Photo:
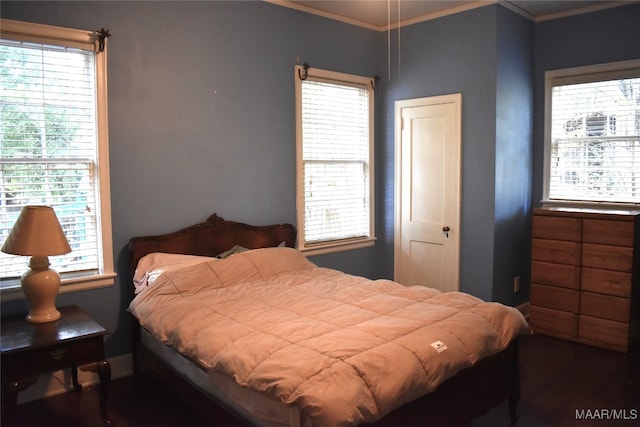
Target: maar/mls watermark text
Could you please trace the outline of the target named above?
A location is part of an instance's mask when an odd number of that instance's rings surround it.
[[[638,409],[621,409],[600,408],[596,409],[575,409],[575,416],[576,420],[605,420],[609,421],[618,420],[622,421],[627,420],[629,421],[634,420],[638,420]]]

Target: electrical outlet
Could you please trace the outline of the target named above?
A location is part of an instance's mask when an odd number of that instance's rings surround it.
[[[513,287],[513,292],[515,293],[519,292],[520,286],[520,278],[521,277],[517,276],[515,278],[514,276]]]

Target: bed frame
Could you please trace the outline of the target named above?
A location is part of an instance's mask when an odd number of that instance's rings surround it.
[[[512,426],[517,420],[516,408],[520,393],[519,388],[518,342],[517,338],[504,350],[478,362],[475,366],[463,370],[439,386],[437,390],[397,409],[375,423],[367,426],[390,427],[435,425],[442,426],[462,426],[508,399],[508,415]],[[226,220],[214,214],[204,222],[165,235],[133,237],[129,243],[132,276],[139,259],[145,255],[154,252],[215,256],[238,245],[251,249],[278,246],[285,242],[286,246],[295,247],[296,229],[290,224],[280,224],[256,226]],[[232,408],[226,408],[185,379],[170,366],[143,346],[140,339],[140,328],[136,327],[134,342],[134,373],[149,372],[159,381],[179,396],[197,412],[217,425],[234,426],[250,425],[235,415]]]

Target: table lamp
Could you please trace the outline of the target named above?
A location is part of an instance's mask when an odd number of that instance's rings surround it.
[[[33,323],[42,323],[54,321],[60,318],[60,312],[56,309],[55,302],[60,285],[60,275],[54,270],[50,269],[48,256],[59,255],[70,253],[71,249],[53,208],[48,206],[25,206],[21,212],[8,237],[0,250],[3,252],[16,255],[31,256],[29,265],[30,269],[22,275],[21,286],[31,308],[26,320]]]

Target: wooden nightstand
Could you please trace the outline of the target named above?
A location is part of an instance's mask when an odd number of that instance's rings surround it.
[[[75,390],[82,390],[77,378],[77,368],[86,371],[97,372],[100,380],[100,407],[102,419],[106,425],[113,425],[107,415],[107,404],[111,375],[110,366],[105,357],[103,336],[110,332],[96,322],[77,306],[59,307],[62,316],[58,321],[36,324],[28,323],[23,315],[2,318],[0,347],[1,346],[2,398],[4,409],[9,419],[15,415],[18,392],[35,383],[40,373],[71,367],[72,379]]]

